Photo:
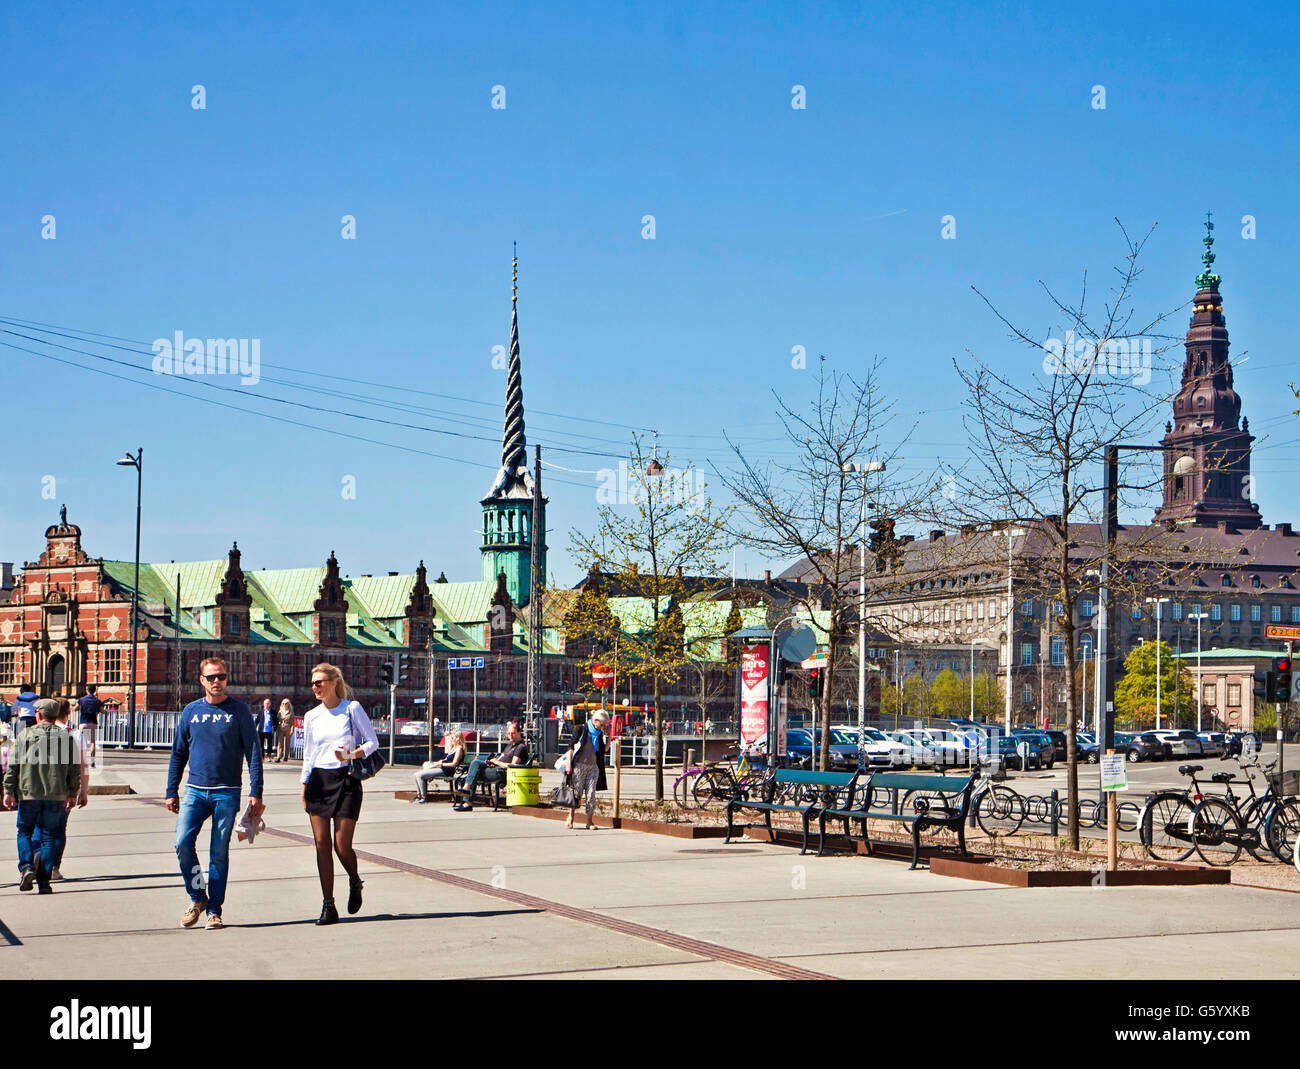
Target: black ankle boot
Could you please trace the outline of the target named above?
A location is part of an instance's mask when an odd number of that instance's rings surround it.
[[[358,878],[350,878],[350,891],[347,906],[347,911],[349,915],[356,914],[360,909],[362,905],[362,892],[363,882]]]
[[[339,922],[339,916],[332,899],[324,899],[322,909],[320,916],[316,922],[317,926],[333,924]]]

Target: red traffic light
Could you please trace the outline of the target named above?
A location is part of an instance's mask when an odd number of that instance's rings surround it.
[[[1292,669],[1291,658],[1285,657],[1275,657],[1272,662],[1273,670],[1279,672],[1290,672]]]

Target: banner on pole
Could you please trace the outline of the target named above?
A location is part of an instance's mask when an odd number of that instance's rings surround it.
[[[740,719],[740,742],[742,746],[753,746],[767,739],[769,719],[769,646],[765,643],[743,646],[740,673],[741,706]]]

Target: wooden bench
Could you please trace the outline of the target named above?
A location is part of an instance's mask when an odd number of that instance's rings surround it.
[[[867,830],[867,819],[893,820],[911,826],[913,850],[911,869],[917,868],[921,833],[932,828],[948,828],[957,832],[959,851],[965,855],[964,822],[968,817],[974,785],[978,777],[974,774],[953,776],[940,774],[880,772],[872,775],[862,787],[860,805],[854,805],[857,788],[850,794],[844,808],[825,807],[818,812],[819,843],[818,856],[824,855],[827,820],[843,820],[845,838],[852,839],[851,822],[857,821],[868,855],[874,851]]]
[[[859,772],[841,773],[780,769],[764,783],[761,800],[751,801],[741,797],[733,797],[726,805],[727,831],[725,842],[729,843],[735,831],[734,816],[739,810],[750,809],[763,812],[768,835],[773,835],[771,820],[773,812],[787,812],[801,814],[803,838],[801,854],[807,851],[810,819],[827,804],[832,804],[842,791],[850,803]]]

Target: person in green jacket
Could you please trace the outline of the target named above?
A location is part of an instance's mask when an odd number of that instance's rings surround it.
[[[38,719],[35,725],[23,729],[15,744],[3,782],[5,807],[12,807],[17,800],[17,843],[21,891],[28,891],[37,882],[40,894],[52,893],[50,878],[62,843],[65,813],[75,804],[81,784],[80,758],[73,738],[57,726],[58,702],[41,698],[35,704]],[[40,857],[33,859],[32,834],[38,826],[41,830]]]

